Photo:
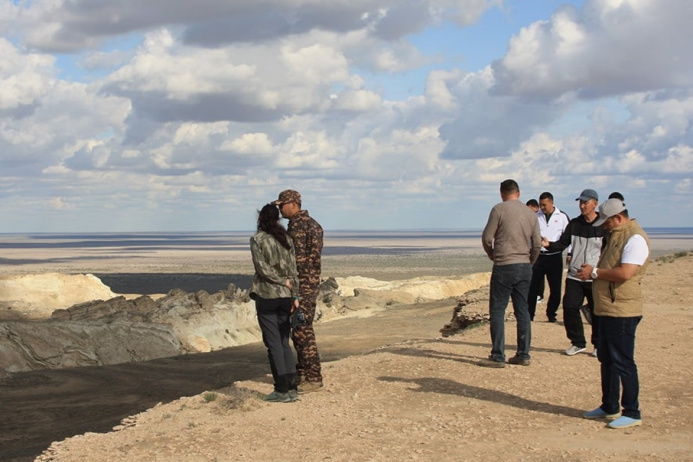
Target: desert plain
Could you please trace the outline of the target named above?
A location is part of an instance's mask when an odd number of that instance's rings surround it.
[[[303,395],[298,402],[285,404],[264,403],[257,397],[272,390],[265,350],[258,342],[211,352],[117,365],[17,372],[0,382],[0,460],[17,461],[192,461],[275,460],[376,461],[395,460],[624,461],[628,460],[675,461],[693,460],[693,359],[686,353],[693,327],[693,313],[689,302],[693,294],[693,246],[686,236],[653,239],[652,257],[644,283],[645,315],[637,333],[636,354],[640,375],[643,425],[623,431],[607,429],[604,421],[583,420],[582,413],[600,404],[599,361],[585,353],[570,357],[561,354],[569,345],[561,322],[552,325],[539,316],[533,324],[532,365],[489,370],[475,365],[490,352],[490,337],[485,323],[444,338],[439,331],[449,321],[459,298],[468,301],[464,312],[484,314],[487,310],[487,288],[482,284],[468,292],[435,299],[419,296],[413,304],[396,301],[383,289],[378,304],[316,323],[325,380],[324,391]],[[0,274],[87,273],[112,280],[130,293],[164,293],[171,281],[190,284],[191,291],[213,281],[247,281],[253,267],[241,241],[237,246],[220,248],[216,243],[178,247],[160,245],[44,246],[33,249],[31,243],[3,248]],[[346,236],[326,240],[323,277],[358,277],[397,282],[400,287],[421,277],[447,279],[491,270],[475,238],[403,237],[393,245],[393,239],[352,240]],[[510,315],[505,325],[508,355],[515,351],[514,321]]]

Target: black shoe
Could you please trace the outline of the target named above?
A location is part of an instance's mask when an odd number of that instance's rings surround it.
[[[505,366],[505,362],[496,361],[492,359],[483,359],[478,362],[477,363],[478,366],[492,368],[504,368]]]
[[[551,323],[557,323],[557,318],[548,318],[548,322]]]
[[[520,358],[517,356],[513,356],[507,360],[508,364],[520,365],[525,366],[530,366],[531,363],[531,359]]]

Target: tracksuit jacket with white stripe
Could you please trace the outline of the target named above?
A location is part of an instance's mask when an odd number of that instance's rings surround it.
[[[605,231],[601,226],[597,227],[591,225],[588,221],[581,215],[569,221],[568,225],[560,237],[558,241],[551,242],[547,248],[547,252],[555,252],[562,251],[567,247],[572,246],[570,253],[571,259],[568,269],[567,278],[580,281],[576,274],[579,271],[582,264],[586,263],[594,267],[596,267],[600,257],[602,245],[602,241]]]

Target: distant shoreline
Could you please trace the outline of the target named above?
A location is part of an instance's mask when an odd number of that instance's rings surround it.
[[[38,235],[0,234],[0,276],[56,272],[66,274],[95,274],[116,293],[133,294],[159,294],[177,288],[192,292],[203,289],[211,293],[228,288],[230,282],[243,289],[248,288],[254,271],[249,250],[249,232],[172,233],[93,233],[67,234],[45,233]],[[445,278],[490,271],[492,264],[480,246],[480,230],[409,231],[325,232],[322,278],[360,276],[386,281],[401,280],[424,276]],[[693,228],[653,228],[649,230],[652,246],[651,258],[693,249]]]

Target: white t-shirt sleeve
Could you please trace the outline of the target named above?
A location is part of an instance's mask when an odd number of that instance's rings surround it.
[[[624,247],[621,259],[621,264],[633,264],[641,266],[645,263],[649,255],[649,249],[646,241],[642,235],[635,234],[629,239]]]

